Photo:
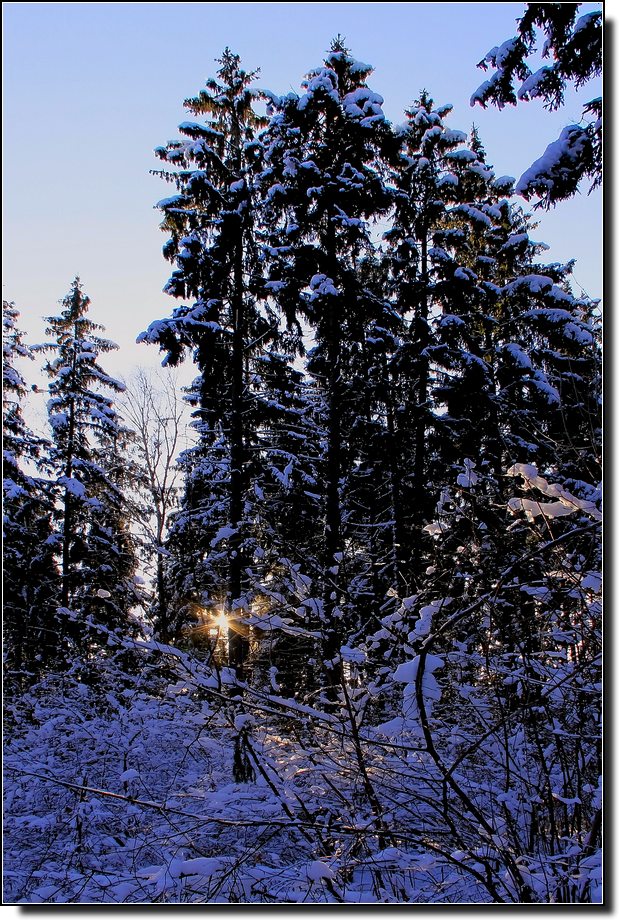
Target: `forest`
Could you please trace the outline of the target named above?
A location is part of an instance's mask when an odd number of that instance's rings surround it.
[[[575,290],[572,262],[545,262],[534,214],[601,182],[601,99],[587,104],[581,125],[570,125],[533,163],[520,180],[496,175],[479,131],[452,128],[450,106],[421,89],[397,126],[386,119],[371,73],[339,35],[296,92],[272,94],[228,47],[198,95],[187,99],[177,138],[155,149],[157,174],[167,195],[158,202],[172,308],[139,333],[139,341],[161,353],[163,370],[120,381],[105,370],[111,343],[79,276],[47,320],[46,341],[33,345],[21,328],[19,304],[3,302],[4,546],[4,901],[11,904],[336,903],[589,903],[602,901],[601,303]],[[583,85],[601,72],[602,13],[578,14],[579,4],[527,3],[515,37],[494,48],[479,66],[490,73],[471,103],[499,107],[535,99],[558,109],[567,84]],[[48,433],[35,433],[26,409],[34,364],[44,371]],[[547,65],[533,72],[526,61],[542,35]],[[191,363],[193,384],[179,388],[174,369]]]

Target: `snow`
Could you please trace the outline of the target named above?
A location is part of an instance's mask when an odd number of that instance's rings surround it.
[[[503,251],[509,249],[513,247],[517,247],[523,244],[529,242],[529,238],[528,233],[524,232],[524,233],[515,234],[511,234],[505,244],[501,247]]]
[[[193,122],[182,122],[179,126],[179,130],[183,133],[194,138],[204,137],[205,138],[220,138],[223,136],[221,132],[209,126]]]
[[[523,288],[527,290],[531,293],[545,293],[552,289],[554,284],[552,278],[545,276],[533,274],[529,274],[518,278],[514,281],[507,284],[504,289],[506,293],[514,293]]]
[[[363,228],[365,226],[365,222],[361,219],[349,217],[342,209],[336,206],[335,210],[337,213],[333,220],[342,226],[349,227],[359,227]]]
[[[431,631],[434,616],[442,611],[444,607],[448,606],[451,602],[451,598],[445,598],[434,601],[430,604],[422,607],[419,611],[418,618],[413,630],[408,636],[409,641],[413,642],[417,639],[427,636]],[[402,679],[396,677],[398,671],[394,675],[394,679]]]
[[[421,691],[427,716],[431,715],[434,706],[441,698],[442,692],[437,680],[434,676],[434,672],[444,667],[444,659],[429,653],[423,656],[419,655],[412,659],[400,665],[393,674],[393,680],[407,685],[404,689],[402,707],[405,723],[409,724],[412,731],[416,732],[421,716],[418,705],[416,686],[421,667],[422,671],[421,684]]]
[[[343,661],[354,664],[359,664],[361,665],[365,663],[367,659],[367,655],[362,649],[354,648],[345,645],[340,648],[340,653]]]
[[[518,43],[518,37],[516,36],[504,42],[498,47],[493,48],[486,56],[485,60],[491,63],[498,68],[503,68],[516,47]]]
[[[478,475],[474,472],[476,464],[470,459],[463,459],[464,472],[457,475],[457,484],[464,488],[470,488],[476,484],[479,479]]]
[[[186,198],[182,195],[175,195],[161,200],[157,202],[156,207],[163,210],[178,207],[187,204]]]
[[[181,860],[179,868],[181,875],[198,875],[209,878],[218,872],[226,869],[228,861],[224,859],[203,857],[196,857],[191,859]]]
[[[286,489],[290,488],[290,477],[293,471],[295,462],[293,457],[282,472],[277,467],[271,466],[271,473],[282,486]]]
[[[598,10],[581,15],[576,22],[573,29],[572,36],[577,35],[581,30],[589,28],[590,25],[600,21],[601,17],[601,12]]]
[[[119,780],[124,783],[129,781],[135,779],[139,778],[139,772],[133,768],[124,771],[120,776]]]
[[[267,200],[271,200],[279,195],[286,196],[286,190],[285,186],[280,183],[276,183],[271,186],[268,190],[267,195]]]
[[[457,144],[466,142],[467,137],[466,133],[458,130],[450,129],[444,129],[442,136],[444,141],[451,144]]]
[[[454,213],[461,213],[469,217],[473,222],[489,229],[493,229],[493,223],[489,216],[480,209],[474,206],[466,204],[462,204],[454,207]]]
[[[216,535],[211,542],[211,547],[214,548],[218,546],[218,544],[224,540],[228,540],[237,533],[236,528],[225,525],[227,526],[220,527]]]
[[[471,150],[467,148],[461,148],[461,149],[449,152],[445,154],[445,158],[454,162],[460,162],[465,164],[475,162],[477,161],[477,155]]]
[[[578,498],[561,485],[549,483],[547,479],[539,475],[537,468],[533,464],[516,463],[507,472],[507,476],[523,478],[525,490],[536,489],[548,497],[558,499],[552,502],[533,501],[529,499],[511,498],[508,504],[509,509],[513,514],[522,510],[530,521],[541,515],[549,519],[572,514],[579,511],[584,513],[596,521],[602,521],[602,514],[595,502]]]
[[[533,370],[532,362],[528,354],[517,343],[508,343],[501,347],[501,351],[506,352],[517,365],[526,370]]]
[[[307,875],[310,880],[314,882],[320,881],[323,879],[333,879],[335,876],[335,872],[325,863],[315,859],[307,868]]]
[[[338,296],[340,293],[334,284],[333,280],[324,274],[319,273],[314,275],[310,281],[310,286],[312,290],[312,300],[319,296]]]
[[[82,482],[74,478],[70,478],[62,475],[58,480],[58,484],[69,493],[75,497],[81,499],[85,499],[87,496],[86,488]]]
[[[307,91],[298,101],[297,108],[302,111],[312,102],[317,95],[324,94],[334,102],[339,104],[339,94],[337,90],[337,78],[334,72],[327,68],[323,68],[315,73],[309,81],[305,84]]]
[[[472,163],[468,168],[469,173],[480,176],[482,178],[487,181],[492,180],[494,173],[492,168],[484,165],[481,163]]]
[[[425,835],[439,840],[441,810],[430,804],[440,800],[443,778],[421,743],[416,683],[420,682],[427,717],[432,721],[443,692],[436,675],[446,667],[445,656],[424,653],[402,663],[392,677],[403,688],[402,713],[373,729],[363,726],[360,736],[366,766],[379,799],[385,803],[384,831],[356,785],[355,747],[341,730],[345,722],[275,693],[245,691],[244,708],[257,704],[258,719],[238,711],[232,718],[234,732],[245,731],[266,775],[241,784],[229,781],[233,748],[226,738],[227,709],[217,703],[224,682],[184,651],[150,642],[148,655],[163,655],[172,682],[153,697],[146,684],[148,668],[138,672],[122,696],[108,691],[109,713],[97,714],[92,687],[83,684],[76,694],[68,681],[50,686],[37,705],[37,721],[7,743],[5,764],[11,788],[5,812],[5,891],[11,899],[34,903],[287,903],[447,901],[479,904],[489,897],[467,871],[490,845],[478,834],[435,848],[424,846]],[[320,743],[308,753],[309,733],[299,745],[290,731],[281,728],[284,715],[321,733]],[[473,793],[481,804],[492,794],[477,766]],[[552,793],[570,809],[579,803],[555,780]],[[121,782],[135,784],[124,798],[110,798]],[[325,834],[337,844],[325,855],[320,846]],[[500,864],[501,838],[498,820],[494,857]],[[598,863],[592,857],[586,869],[594,877]],[[391,830],[398,831],[397,846],[388,843]],[[513,792],[505,807],[520,807]],[[380,896],[373,886],[382,878]],[[455,778],[463,783],[461,764]],[[57,785],[66,779],[74,788]],[[441,615],[435,603],[433,617]]]
[[[517,96],[519,100],[529,100],[543,95],[543,87],[540,91],[540,84],[555,70],[555,66],[544,66],[524,80],[518,91]]]
[[[342,51],[332,51],[326,57],[325,62],[330,65],[334,63],[345,62],[350,73],[365,76],[373,70],[372,65],[367,64],[353,58],[346,52]]]
[[[446,529],[445,525],[438,522],[433,522],[428,524],[423,527],[423,531],[427,533],[433,537],[440,537]]]
[[[578,125],[569,125],[561,131],[559,138],[548,146],[543,154],[522,174],[516,186],[516,193],[522,195],[528,195],[545,191],[552,191],[558,182],[563,182],[565,174],[572,172],[577,174],[586,148],[589,142],[588,134],[585,128]]]
[[[349,115],[355,117],[364,117],[376,115],[384,118],[381,107],[384,102],[383,97],[366,87],[361,87],[345,95],[342,100],[342,104],[345,112]]]
[[[497,191],[504,190],[504,194],[508,194],[515,182],[515,177],[506,175],[498,178],[494,180],[494,185]]]

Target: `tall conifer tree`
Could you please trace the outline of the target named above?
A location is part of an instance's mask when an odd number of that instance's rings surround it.
[[[165,289],[170,295],[193,301],[175,309],[171,318],[153,324],[139,339],[159,344],[171,365],[180,362],[189,348],[200,373],[187,398],[194,405],[199,445],[185,457],[188,484],[174,531],[181,547],[190,528],[193,535],[193,570],[179,562],[176,579],[187,599],[207,603],[223,603],[228,613],[242,620],[248,612],[247,555],[248,526],[243,505],[249,486],[252,433],[247,429],[252,361],[276,334],[276,322],[257,304],[260,270],[255,242],[252,177],[262,151],[255,134],[265,122],[253,109],[257,93],[250,88],[257,74],[243,71],[238,56],[225,49],[216,79],[209,79],[196,98],[185,100],[185,107],[194,115],[207,116],[204,123],[184,122],[178,127],[185,140],[171,142],[155,151],[164,162],[178,168],[176,172],[162,171],[160,175],[177,185],[178,195],[158,203],[165,216],[162,228],[171,235],[163,253],[177,266]],[[240,671],[248,653],[248,643],[242,629],[229,629],[230,662]]]
[[[49,444],[31,431],[23,416],[23,405],[27,390],[26,382],[16,363],[21,359],[33,359],[34,355],[17,324],[19,314],[14,304],[3,301],[3,456],[4,638],[7,655],[6,666],[7,685],[38,673],[49,660],[58,646],[58,627],[55,610],[59,602],[60,579],[54,558],[54,542],[52,528],[53,495],[45,473]]]
[[[88,317],[90,299],[84,294],[80,279],[76,278],[61,305],[63,309],[58,316],[47,317],[47,334],[54,339],[37,349],[52,354],[44,368],[50,379],[48,409],[53,441],[51,456],[58,495],[58,520],[61,573],[61,606],[77,613],[94,612],[110,627],[124,623],[132,599],[131,578],[137,564],[131,540],[126,532],[122,508],[124,500],[120,485],[124,460],[120,447],[126,434],[113,403],[113,394],[122,392],[124,386],[104,371],[99,362],[99,357],[118,347],[98,334],[104,329]],[[79,619],[71,637],[83,642],[83,624]]]
[[[267,235],[266,255],[270,266],[268,286],[290,325],[307,319],[315,344],[308,357],[307,367],[323,394],[325,409],[325,448],[322,513],[324,534],[321,612],[324,663],[328,680],[333,687],[341,681],[340,645],[345,641],[347,599],[342,577],[345,564],[346,530],[341,488],[353,465],[352,429],[367,394],[357,392],[351,364],[367,349],[367,329],[386,326],[385,305],[369,281],[371,273],[359,271],[375,251],[369,225],[388,210],[391,198],[382,177],[381,153],[389,135],[382,109],[382,98],[365,83],[373,68],[353,59],[341,38],[335,39],[322,67],[309,73],[302,96],[291,94],[273,102],[275,113],[264,141],[266,149],[265,169],[261,178]]]

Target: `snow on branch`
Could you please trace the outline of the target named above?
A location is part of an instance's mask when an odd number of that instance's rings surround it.
[[[508,503],[508,508],[511,513],[524,512],[528,520],[532,521],[539,516],[549,519],[569,515],[579,511],[584,513],[597,521],[602,520],[602,513],[594,502],[580,499],[572,494],[559,484],[552,484],[538,474],[537,468],[532,464],[517,463],[508,470],[507,475],[511,477],[519,476],[524,480],[523,489],[528,490],[536,489],[546,496],[555,500],[551,502],[544,502],[520,498],[511,498]]]

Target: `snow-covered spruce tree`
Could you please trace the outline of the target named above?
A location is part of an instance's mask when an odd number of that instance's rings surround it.
[[[511,190],[506,179],[497,179],[484,161],[485,189],[473,190],[477,196],[449,208],[434,240],[439,259],[436,298],[440,308],[433,345],[428,349],[437,375],[433,399],[444,408],[435,425],[439,467],[445,468],[480,456],[498,483],[505,469],[515,461],[549,463],[560,456],[563,470],[592,482],[599,478],[598,460],[590,449],[597,438],[595,430],[599,395],[591,385],[599,375],[599,354],[594,323],[595,305],[572,294],[568,280],[574,263],[543,265],[537,258],[546,247],[531,240],[532,222],[504,195]]]
[[[353,559],[347,551],[350,517],[342,505],[342,491],[356,461],[351,441],[355,420],[368,414],[364,411],[365,393],[356,386],[352,366],[360,360],[370,362],[372,328],[390,326],[389,310],[369,281],[372,274],[361,269],[375,254],[369,224],[387,211],[391,199],[382,177],[381,155],[389,135],[382,108],[382,98],[366,85],[372,67],[354,60],[339,38],[334,41],[323,66],[309,73],[301,96],[293,93],[280,99],[272,98],[273,116],[265,138],[265,168],[260,178],[264,210],[265,246],[269,275],[267,286],[289,324],[306,320],[315,344],[308,356],[307,368],[323,398],[325,410],[324,460],[320,469],[321,491],[320,523],[324,530],[322,553],[322,585],[316,608],[323,637],[322,658],[328,683],[334,689],[341,681],[340,647],[344,644],[354,615],[349,607],[344,573]]]
[[[586,309],[560,284],[563,268],[535,266],[535,246],[511,224],[507,209],[504,224],[494,214],[493,225],[504,243],[484,247],[475,280],[464,250],[450,250],[470,289],[450,298],[451,284],[437,285],[450,332],[438,323],[431,355],[436,364],[435,405],[444,404],[435,421],[432,478],[440,490],[435,518],[425,527],[436,549],[424,548],[425,576],[419,589],[385,625],[405,662],[393,675],[395,686],[404,684],[403,719],[394,728],[422,736],[428,754],[427,775],[446,785],[443,818],[458,833],[460,850],[471,860],[492,856],[487,878],[507,880],[509,895],[517,900],[587,901],[599,862],[599,674],[600,652],[599,560],[599,411],[598,404],[599,354]],[[539,459],[541,476],[532,463],[511,463],[526,452]],[[483,360],[488,371],[472,378],[467,369]],[[483,297],[483,278],[492,270],[487,290],[494,297]],[[512,478],[525,481],[521,491],[515,489]],[[480,837],[493,840],[492,847],[480,846]],[[470,237],[462,223],[463,241]]]
[[[4,552],[3,585],[5,670],[6,686],[10,688],[39,673],[52,657],[58,646],[58,626],[54,615],[59,602],[60,579],[54,556],[52,529],[53,498],[44,475],[49,444],[32,432],[25,421],[22,409],[27,390],[26,382],[15,363],[21,359],[33,359],[34,355],[17,324],[19,313],[12,302],[3,301],[3,540]]]
[[[479,104],[486,107],[489,102],[501,109],[507,104],[516,105],[518,101],[542,100],[546,109],[555,110],[563,106],[566,87],[572,83],[577,90],[602,73],[602,10],[578,14],[581,3],[528,3],[523,15],[518,21],[517,35],[490,50],[478,66],[485,70],[489,67],[496,68],[490,78],[477,89],[471,98],[471,105]],[[528,199],[538,196],[538,206],[551,207],[559,201],[574,197],[584,177],[592,179],[592,189],[600,185],[602,176],[602,98],[591,99],[584,107],[582,123],[565,126],[558,139],[549,145],[544,154],[527,169],[518,182],[516,191]],[[536,49],[539,31],[545,38],[541,53],[543,58],[552,61],[532,73],[527,61]]]
[[[97,596],[93,604],[82,603],[84,609],[92,610],[96,618],[108,625],[117,626],[127,625],[127,613],[133,608],[144,606],[146,598],[141,579],[137,574],[139,563],[138,541],[131,530],[131,495],[135,490],[140,471],[130,457],[130,445],[134,437],[133,431],[126,427],[117,414],[115,424],[107,428],[101,425],[94,440],[92,456],[95,465],[90,494],[100,507],[91,521],[82,565],[82,574],[89,584],[91,595]]]
[[[598,441],[599,395],[591,385],[599,375],[599,355],[590,318],[591,305],[572,296],[567,280],[572,265],[539,265],[536,257],[545,246],[533,243],[528,234],[530,223],[501,193],[508,189],[506,180],[495,180],[484,159],[478,137],[471,139],[485,172],[485,188],[473,189],[476,197],[447,209],[443,226],[435,233],[435,250],[440,256],[435,294],[439,310],[433,344],[428,348],[436,379],[433,395],[436,413],[433,436],[434,478],[441,509],[458,510],[453,485],[456,478],[466,493],[470,513],[457,515],[441,542],[442,560],[453,559],[453,566],[440,565],[445,579],[440,590],[453,597],[472,590],[483,567],[503,568],[522,548],[504,539],[505,473],[514,463],[534,461],[582,497],[600,480]],[[522,596],[520,607],[504,613],[505,642],[524,641],[531,631],[531,604]],[[462,547],[479,547],[474,520],[482,520],[485,531],[482,553],[461,553]],[[474,566],[469,570],[463,556]]]
[[[403,327],[389,365],[392,393],[392,406],[389,421],[393,470],[394,508],[399,549],[398,569],[404,588],[411,589],[422,579],[422,529],[432,511],[435,499],[430,473],[431,432],[435,423],[431,395],[434,382],[430,351],[439,306],[437,288],[444,251],[435,245],[435,234],[444,225],[448,209],[465,200],[466,186],[479,179],[477,172],[483,168],[476,155],[465,146],[466,133],[448,128],[444,121],[452,109],[451,105],[437,106],[425,89],[406,113],[407,121],[397,129],[398,146],[389,166],[395,191],[395,207],[391,224],[385,235],[387,247],[384,262],[387,272],[387,292],[402,319]]]
[[[47,317],[47,335],[54,338],[36,349],[51,354],[44,368],[50,379],[48,408],[53,444],[50,453],[57,493],[57,521],[61,575],[61,606],[72,613],[73,625],[66,615],[67,640],[76,642],[82,652],[87,648],[85,618],[90,615],[109,629],[126,625],[128,610],[136,601],[133,578],[137,565],[133,544],[128,532],[123,493],[125,476],[122,444],[127,434],[114,407],[113,394],[122,392],[124,386],[105,372],[98,359],[118,346],[98,334],[104,328],[87,317],[90,301],[83,291],[80,280],[76,277],[62,302],[60,315]]]
[[[399,610],[388,612],[371,641],[372,652],[397,663],[402,652],[402,641],[426,604],[437,597],[433,547],[427,531],[437,501],[441,506],[448,500],[445,476],[452,485],[452,465],[466,456],[478,456],[474,450],[463,454],[455,442],[459,432],[457,419],[452,423],[439,387],[445,383],[440,364],[445,329],[463,322],[448,305],[454,300],[465,315],[470,308],[462,299],[462,279],[466,279],[465,268],[453,259],[450,250],[468,245],[472,251],[471,264],[476,264],[475,240],[467,238],[471,216],[484,227],[489,220],[483,211],[505,190],[501,181],[493,189],[494,175],[485,162],[483,148],[475,131],[468,146],[466,133],[446,127],[451,105],[436,106],[426,89],[406,112],[407,120],[396,132],[398,144],[389,161],[395,206],[389,229],[385,232],[386,250],[382,261],[387,274],[385,289],[403,323],[386,368],[390,399],[386,401],[388,429],[388,455],[392,469],[393,517],[397,548],[398,596],[404,602]],[[489,387],[484,363],[467,354],[453,380],[454,396],[474,409],[471,427],[490,446],[496,445],[496,425],[487,431],[489,414],[478,399]],[[456,574],[446,566],[442,573],[450,584]]]
[[[431,373],[429,393],[431,407],[419,438],[421,445],[427,437],[426,456],[417,450],[418,475],[415,501],[424,495],[423,483],[433,483],[425,502],[435,503],[447,481],[443,474],[479,456],[498,484],[506,466],[523,457],[521,451],[540,451],[543,429],[560,427],[558,416],[547,405],[559,406],[556,386],[563,390],[565,406],[582,404],[572,423],[581,429],[580,450],[587,441],[587,428],[595,414],[595,397],[589,397],[585,379],[594,372],[595,357],[587,303],[573,298],[564,284],[572,266],[539,266],[535,258],[545,247],[529,240],[530,222],[509,202],[513,181],[506,176],[496,180],[475,129],[468,146],[456,145],[431,159],[419,150],[412,125],[408,130],[408,155],[427,184],[433,214],[428,226],[430,238],[417,247],[415,219],[423,220],[423,196],[400,185],[394,227],[388,232],[392,291],[405,311],[415,295],[430,312],[422,342],[412,326],[393,362],[404,384],[411,379],[418,389]],[[435,122],[422,138],[427,151],[441,136],[438,114],[430,110]],[[419,131],[429,123],[426,108],[410,112]],[[399,403],[415,407],[416,396],[403,393]],[[409,356],[419,350],[421,367],[418,371]],[[417,249],[421,249],[423,284],[416,263]],[[543,310],[538,293],[546,289],[549,298]],[[404,430],[415,430],[415,418],[405,419]],[[416,175],[412,165],[404,173],[407,183]],[[549,337],[544,346],[539,336],[542,326]],[[547,438],[543,443],[550,457],[554,449]],[[570,440],[566,428],[563,420],[565,445]],[[431,162],[436,175],[429,182]],[[453,138],[461,132],[449,132],[445,139]],[[559,300],[567,309],[556,311]],[[413,257],[409,259],[406,247],[412,248]]]
[[[247,505],[253,524],[253,554],[248,574],[255,587],[255,614],[252,621],[256,638],[254,680],[259,680],[259,673],[269,667],[271,685],[280,685],[285,695],[305,695],[315,690],[314,663],[317,657],[316,637],[306,630],[308,613],[314,609],[313,588],[320,583],[322,559],[316,540],[316,518],[318,513],[321,446],[324,433],[321,423],[321,400],[313,385],[292,363],[293,355],[271,351],[257,360],[252,382],[253,396],[250,418],[254,418],[256,460],[253,466],[253,494],[248,494]]]
[[[250,486],[252,457],[247,413],[250,396],[251,364],[276,334],[276,323],[257,302],[256,291],[260,273],[254,236],[253,175],[262,150],[254,135],[266,123],[252,108],[257,94],[251,87],[256,75],[242,70],[239,57],[225,49],[216,79],[209,79],[197,97],[184,101],[192,115],[206,116],[204,123],[184,122],[178,127],[184,138],[157,149],[157,155],[177,171],[164,170],[158,174],[177,186],[178,194],[158,203],[165,216],[161,228],[170,235],[163,254],[177,266],[165,289],[172,296],[193,301],[176,308],[170,318],[153,323],[139,340],[159,344],[168,365],[180,362],[189,348],[200,373],[187,397],[195,409],[195,425],[200,439],[195,449],[185,455],[186,488],[172,534],[176,603],[222,604],[239,621],[245,617],[249,604],[246,574],[248,526],[244,501]],[[243,627],[229,629],[230,664],[241,670],[249,649]]]

